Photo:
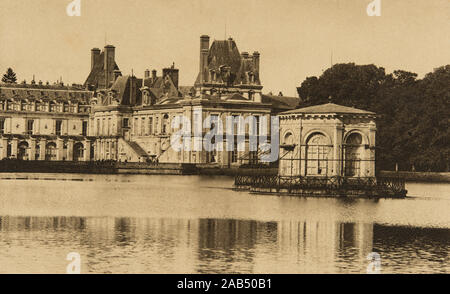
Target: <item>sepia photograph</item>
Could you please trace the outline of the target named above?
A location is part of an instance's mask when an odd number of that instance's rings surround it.
[[[204,292],[222,289],[278,289],[275,274],[446,274],[450,273],[450,0],[0,0],[0,274],[157,274],[177,277],[169,284],[172,289],[193,289]]]

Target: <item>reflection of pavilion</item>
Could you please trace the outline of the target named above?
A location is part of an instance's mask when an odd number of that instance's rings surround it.
[[[222,260],[229,263],[226,268],[231,272],[238,270],[246,272],[286,273],[309,272],[313,273],[330,272],[340,272],[340,262],[350,263],[354,265],[352,269],[346,268],[345,271],[359,272],[365,270],[367,262],[365,258],[372,251],[373,225],[369,224],[342,223],[315,221],[311,222],[293,221],[269,222],[270,223],[241,220],[208,220],[200,220],[199,241],[199,258],[201,263],[206,263],[211,266],[217,265],[217,260]]]
[[[161,219],[120,217],[116,218],[104,217],[89,218],[81,217],[10,217],[0,217],[0,244],[12,242],[18,233],[26,233],[25,244],[32,244],[36,249],[36,258],[43,260],[40,255],[53,250],[63,256],[71,251],[78,251],[83,257],[83,271],[104,272],[105,268],[114,272],[120,272],[189,273],[193,272],[252,273],[347,272],[351,271],[360,272],[365,270],[367,263],[365,258],[372,250],[373,224],[340,223],[323,221],[294,221],[262,222],[251,220],[207,219]],[[48,236],[52,240],[53,248],[47,244]],[[64,264],[65,259],[59,261]]]

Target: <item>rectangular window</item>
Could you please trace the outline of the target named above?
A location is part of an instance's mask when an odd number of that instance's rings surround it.
[[[233,163],[237,163],[238,161],[238,155],[237,146],[237,142],[234,142],[233,151],[231,153],[231,162]]]
[[[146,127],[146,122],[145,117],[142,117],[141,120],[141,134],[142,136],[146,135],[145,129]]]
[[[5,124],[5,120],[4,118],[0,118],[0,134],[4,134]]]
[[[30,134],[34,134],[33,133],[34,120],[28,120],[27,123],[27,134],[32,135]]]
[[[100,135],[100,119],[97,119],[96,130],[96,134],[97,136]]]
[[[82,136],[87,136],[88,123],[87,121],[83,121],[82,124]]]
[[[152,135],[153,133],[153,117],[149,117],[149,135]]]
[[[255,135],[259,136],[260,134],[260,118],[259,116],[255,116],[256,120],[256,131]]]
[[[61,120],[57,120],[56,123],[56,135],[60,136],[61,134],[62,125],[62,121]]]
[[[139,123],[139,119],[137,118],[135,118],[133,130],[133,133],[136,135],[138,135],[139,128],[138,127]]]
[[[107,127],[107,134],[108,136],[111,135],[111,121],[112,123],[111,118],[108,118]]]
[[[129,119],[127,118],[123,118],[123,128],[129,128]]]
[[[102,120],[101,135],[104,136],[106,132],[105,126],[106,124],[106,120],[104,117]]]
[[[239,134],[238,132],[239,128],[239,117],[238,115],[234,115],[232,116],[233,120],[233,135],[235,136]]]

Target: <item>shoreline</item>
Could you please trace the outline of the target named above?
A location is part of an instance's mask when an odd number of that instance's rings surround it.
[[[5,173],[69,173],[92,174],[128,174],[181,175],[203,175],[226,176],[249,175],[277,175],[278,171],[276,167],[259,168],[245,167],[224,167],[215,165],[163,163],[156,164],[134,163],[100,162],[74,162],[52,161],[15,161],[0,161],[0,174]],[[446,183],[450,183],[450,172],[430,172],[384,171],[382,170],[376,175],[381,177],[400,178],[406,181]]]
[[[380,171],[379,174],[380,176],[389,177],[397,177],[402,178],[409,182],[415,181],[413,182],[425,182],[446,183],[450,183],[450,172],[417,172],[397,171],[399,172],[393,171]]]

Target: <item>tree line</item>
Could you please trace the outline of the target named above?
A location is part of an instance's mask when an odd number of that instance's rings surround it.
[[[307,77],[297,89],[304,106],[316,105],[328,102],[330,96],[333,103],[372,111],[378,114],[377,123],[377,170],[394,170],[398,163],[398,170],[419,171],[430,171],[437,172],[450,171],[449,119],[450,111],[450,65],[443,66],[435,69],[419,80],[416,73],[400,70],[387,74],[384,68],[373,65],[356,65],[353,63],[337,64],[328,69],[319,77]]]

